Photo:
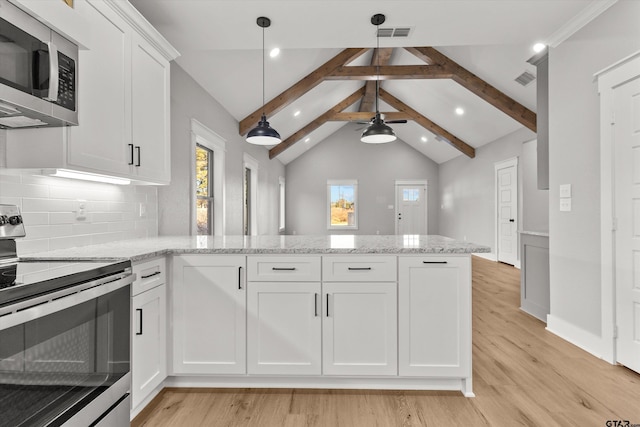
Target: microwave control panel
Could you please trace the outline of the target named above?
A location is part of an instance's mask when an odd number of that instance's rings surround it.
[[[76,76],[75,61],[62,53],[58,52],[59,81],[57,101],[55,103],[67,109],[74,111],[76,110]]]

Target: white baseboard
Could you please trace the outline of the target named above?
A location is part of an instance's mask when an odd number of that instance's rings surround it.
[[[606,353],[602,350],[604,345],[602,337],[598,336],[565,321],[553,315],[547,315],[547,325],[546,330],[575,345],[593,355],[601,359],[605,360],[603,356]]]
[[[497,261],[497,257],[495,253],[472,253],[472,255],[482,258],[492,261]]]

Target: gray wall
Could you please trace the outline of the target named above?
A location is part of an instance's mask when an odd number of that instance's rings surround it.
[[[600,230],[600,180],[599,99],[593,74],[640,49],[640,1],[620,1],[556,48],[550,50],[549,62],[550,154],[550,249],[551,315],[564,324],[597,336],[601,335]],[[572,212],[559,212],[559,188],[560,184],[572,184]]]
[[[524,231],[549,232],[549,190],[539,190],[537,177],[538,173],[537,162],[538,158],[537,147],[537,139],[523,144],[519,164],[521,169],[522,183],[522,221],[520,229]]]
[[[515,132],[477,149],[475,158],[471,159],[465,156],[460,156],[440,165],[440,221],[439,226],[440,234],[457,239],[469,241],[491,247],[495,258],[495,189],[494,180],[495,170],[494,163],[521,156],[523,144],[535,138],[535,134],[527,129],[523,128]],[[519,163],[518,174],[519,200],[524,198],[522,187],[523,179],[522,175],[523,169]],[[522,209],[519,209],[518,227],[522,229]],[[535,177],[527,179],[535,181]]]
[[[191,168],[191,118],[196,119],[226,140],[225,170],[226,226],[225,235],[242,234],[242,196],[243,174],[243,153],[247,153],[259,162],[258,182],[258,234],[278,234],[278,178],[285,175],[284,165],[278,159],[270,160],[266,148],[248,144],[238,133],[238,121],[234,118],[178,65],[171,63],[171,154],[172,180],[169,186],[161,187],[158,194],[159,204],[159,235],[190,235],[190,206],[191,202],[190,185],[193,175]]]
[[[428,181],[428,234],[438,234],[438,165],[400,140],[388,144],[372,145],[360,142],[356,124],[347,124],[286,166],[286,234],[309,234],[395,234],[394,209],[388,209],[388,205],[395,205],[395,179],[419,179]],[[326,192],[328,179],[358,179],[359,230],[343,231],[327,230]]]

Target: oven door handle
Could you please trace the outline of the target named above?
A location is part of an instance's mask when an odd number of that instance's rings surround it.
[[[78,286],[54,292],[5,307],[0,309],[0,330],[7,329],[77,305],[104,295],[121,288],[132,284],[135,277],[131,272],[114,279],[104,278],[84,283]]]

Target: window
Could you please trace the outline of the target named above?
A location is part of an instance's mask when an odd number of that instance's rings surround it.
[[[403,189],[403,201],[419,201],[419,189],[415,188],[416,189]]]
[[[258,235],[258,207],[257,203],[258,197],[258,182],[259,164],[256,159],[244,152],[243,159],[244,176],[243,183],[243,233],[246,235]]]
[[[282,232],[285,230],[285,177],[279,177],[279,231]]]
[[[357,229],[357,180],[328,180],[327,185],[328,222],[328,229]]]
[[[191,204],[191,220],[190,227],[192,235],[223,235],[225,231],[224,196],[225,142],[222,138],[196,120],[191,118],[191,149],[192,160],[191,169],[192,173]]]
[[[213,189],[213,158],[214,154],[212,150],[197,144],[196,147],[196,219],[197,235],[213,235],[213,208],[214,204]]]

